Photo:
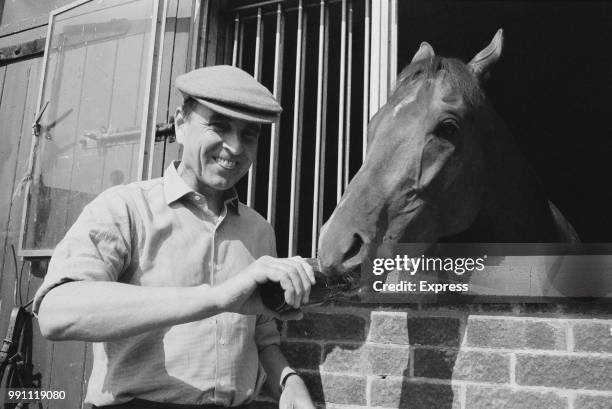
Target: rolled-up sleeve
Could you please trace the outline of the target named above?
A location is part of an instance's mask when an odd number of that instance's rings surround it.
[[[258,315],[255,332],[255,341],[260,351],[270,345],[280,345],[280,334],[278,330],[277,324],[275,319],[269,316],[263,315]],[[276,248],[276,242],[274,230],[270,225],[268,225],[265,233],[265,237],[261,242],[265,245],[261,255],[268,255],[276,257],[277,253]]]
[[[44,281],[34,297],[33,310],[37,315],[42,300],[47,293],[55,287],[66,282],[83,280],[100,281],[116,281],[123,270],[130,263],[131,247],[131,220],[126,202],[119,192],[121,188],[117,187],[105,191],[84,208],[81,214],[54,250]]]

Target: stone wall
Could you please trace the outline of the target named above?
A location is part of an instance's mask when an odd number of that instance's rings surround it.
[[[328,306],[307,309],[304,319],[283,326],[283,349],[291,363],[308,382],[312,395],[322,408],[415,408],[458,409],[501,408],[524,409],[612,409],[612,306],[601,304],[526,304],[445,306],[435,305],[396,305],[392,307],[356,305],[348,306]]]

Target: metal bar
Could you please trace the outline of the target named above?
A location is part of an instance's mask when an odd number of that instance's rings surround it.
[[[261,72],[263,49],[263,40],[264,30],[261,9],[260,7],[258,13],[256,33],[255,50],[254,72],[254,76],[257,81],[261,81]],[[248,174],[247,197],[247,206],[254,207],[255,201],[255,194],[257,175],[257,155],[256,155],[250,168]]]
[[[389,42],[389,0],[381,0],[380,17],[380,58],[379,62],[380,66],[380,71],[379,100],[378,107],[382,107],[386,103],[388,91],[388,86],[389,82],[388,78]]]
[[[270,1],[265,1],[232,8],[227,10],[227,12],[238,12],[252,10],[256,8],[263,7],[275,4],[284,3],[291,3],[291,1],[283,0],[268,0]],[[318,3],[314,2],[310,2],[310,3],[303,5],[303,9],[318,7]],[[283,10],[286,13],[299,10],[297,5],[293,7],[287,7]],[[343,0],[328,0],[325,2],[329,5],[341,2]],[[273,11],[271,12],[264,12],[264,16],[276,13]],[[251,15],[245,18],[255,18]]]
[[[175,0],[176,7],[173,11],[174,22],[172,26],[173,33],[172,34],[172,56],[168,71],[164,75],[168,74],[170,75],[163,80],[171,82],[172,72],[176,63],[174,53],[177,42],[177,30],[178,22],[185,8],[185,4],[183,4],[183,8],[180,7],[181,0]],[[168,144],[175,141],[174,127],[170,135],[162,139],[163,147],[161,165],[155,169],[159,171],[158,175],[162,177],[166,167],[166,161],[168,149]],[[163,89],[166,97],[162,104],[165,108],[165,115],[163,116],[163,120],[169,122],[174,119],[171,109],[172,94],[168,89]],[[193,33],[193,20],[190,24],[187,45],[187,51],[184,62],[186,68],[187,64],[191,64],[190,45],[190,40]],[[155,142],[160,142],[160,137],[159,126],[156,126],[155,137]],[[191,10],[193,11],[195,2],[191,0]]]
[[[240,25],[240,17],[238,13],[237,12],[234,21],[234,32],[233,45],[232,60],[232,64],[233,66],[237,66],[238,58],[239,39]]]
[[[244,39],[245,23],[241,24],[240,25],[239,48],[238,51],[237,67],[241,68],[242,67],[243,53],[244,43]]]
[[[279,5],[284,1],[282,0],[270,0],[266,1],[262,1],[244,6],[236,7],[233,8],[228,11],[234,11],[251,10],[255,8],[260,8],[274,4]]]
[[[199,44],[198,40],[202,23],[202,17],[203,11],[201,7],[201,2],[198,0],[192,0],[192,12],[191,14],[192,18],[190,26],[187,58],[185,62],[185,72],[187,72],[197,68]],[[178,148],[178,157],[182,157],[183,147],[179,143]]]
[[[144,105],[141,126],[142,133],[139,147],[137,180],[144,180],[148,175],[147,166],[149,153],[147,149],[147,141],[149,130],[149,117],[151,105],[151,100],[153,73],[153,69],[155,62],[155,49],[158,38],[156,34],[156,28],[158,23],[160,2],[161,0],[155,0],[154,10],[151,29],[151,41],[149,50],[147,76],[145,83],[147,85],[144,92]]]
[[[346,138],[344,160],[344,190],[347,187],[350,180],[350,148],[351,134],[350,130],[351,120],[351,107],[352,85],[352,56],[353,34],[353,11],[352,0],[348,0],[348,24],[347,53],[347,67],[346,102],[345,125]]]
[[[207,59],[208,49],[209,28],[210,22],[210,15],[211,1],[203,1],[203,6],[200,13],[200,27],[197,28],[197,37],[198,41],[196,41],[198,48],[197,58],[196,63],[196,67],[200,67],[204,66]]]
[[[235,12],[245,10],[264,7],[264,6],[276,4],[279,5],[284,1],[282,0],[270,0],[268,1],[264,1],[251,4],[244,6],[237,7],[230,9],[231,12]]]
[[[318,213],[317,228],[319,232],[323,223],[324,198],[325,194],[326,147],[328,100],[328,86],[329,54],[330,13],[329,3],[328,1],[325,13],[324,49],[323,70],[323,89],[322,93],[323,97],[322,104],[322,121],[321,144],[321,163],[322,165],[320,171],[320,193],[318,203]],[[317,249],[318,247],[318,236],[317,238]]]
[[[164,41],[169,3],[169,0],[162,0],[162,10],[157,13],[157,26],[160,31],[152,33],[156,40],[156,47],[157,53],[153,56],[156,60],[157,64],[154,83],[150,84],[152,96],[152,105],[147,120],[146,137],[149,143],[148,152],[148,160],[146,173],[147,180],[153,178],[153,164],[155,144],[156,122],[159,99],[159,92],[160,88],[162,67],[163,61]]]
[[[362,162],[366,161],[365,160],[367,149],[367,131],[369,119],[369,91],[370,83],[369,83],[370,67],[370,0],[365,0],[364,36],[364,56],[363,65],[364,69],[363,84],[363,105],[362,128]]]
[[[339,95],[338,131],[337,165],[337,189],[336,202],[339,203],[343,192],[343,176],[344,136],[344,123],[345,101],[346,67],[346,41],[347,5],[346,0],[342,0],[341,40],[340,61]]]
[[[380,63],[380,2],[384,0],[372,0],[371,6],[371,46],[368,48],[371,52],[369,64],[370,68],[370,86],[369,111],[370,119],[378,111],[379,105]]]
[[[321,160],[321,137],[323,124],[322,119],[323,114],[322,110],[323,94],[323,74],[325,38],[325,1],[321,0],[319,14],[319,31],[317,77],[317,103],[316,118],[315,151],[314,177],[313,200],[313,208],[311,244],[311,258],[316,256],[318,232],[319,210],[319,206],[320,186]]]
[[[329,51],[330,21],[330,12],[329,3],[326,9],[325,20],[325,49],[323,70],[323,78],[325,79],[323,85],[323,101],[322,108],[323,112],[322,121],[322,138],[321,163],[325,165],[326,157],[327,117],[328,107],[328,88],[329,84],[327,80],[329,78],[328,74],[329,70]],[[319,215],[319,228],[323,225],[323,205],[324,195],[323,193],[320,198]],[[326,166],[323,165],[321,172],[321,190],[324,194],[325,175]]]
[[[268,185],[267,212],[267,220],[273,227],[275,223],[277,183],[278,175],[278,161],[280,122],[271,124],[271,136]],[[275,47],[274,76],[273,94],[280,103],[282,99],[282,83],[283,63],[284,41],[284,16],[281,4],[277,4]]]
[[[187,71],[191,71],[197,67],[198,57],[198,42],[202,19],[202,11],[200,7],[201,2],[197,0],[192,0],[192,21],[190,27],[189,39],[188,52],[189,52],[185,67]]]
[[[263,45],[264,27],[262,17],[261,9],[258,10],[257,27],[256,36],[255,53],[254,72],[254,76],[259,82],[261,79],[261,72],[263,49]]]
[[[398,40],[397,38],[398,30],[397,25],[397,21],[398,5],[397,0],[390,0],[390,20],[389,53],[389,63],[388,67],[389,71],[389,81],[388,88],[389,92],[394,89],[396,81],[397,73],[397,53],[398,55],[397,44]]]
[[[297,251],[297,238],[299,215],[299,196],[302,138],[302,119],[303,97],[304,80],[303,75],[305,59],[307,15],[303,7],[303,0],[299,0],[298,11],[298,23],[296,45],[295,88],[294,99],[293,134],[292,149],[292,166],[291,185],[290,208],[289,238],[288,249],[289,256],[293,256]]]

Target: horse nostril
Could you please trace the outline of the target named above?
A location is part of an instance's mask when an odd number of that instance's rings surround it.
[[[357,255],[358,255],[361,250],[363,244],[363,240],[359,234],[355,233],[353,236],[353,239],[351,245],[347,251],[345,253],[343,257],[343,261],[346,261]]]

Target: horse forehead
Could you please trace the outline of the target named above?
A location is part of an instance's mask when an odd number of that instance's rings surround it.
[[[455,107],[460,108],[463,104],[464,99],[462,93],[452,86],[449,81],[445,80],[444,76],[436,76],[438,77],[421,80],[414,80],[402,88],[399,95],[400,101],[395,105],[391,111],[392,117],[395,117],[401,113],[405,113],[409,107],[428,107],[432,104],[436,106],[443,105],[450,108]]]
[[[465,107],[465,99],[463,92],[442,76],[438,76],[435,81],[435,86],[433,96],[434,103],[444,106],[446,108],[454,108],[461,109]]]

